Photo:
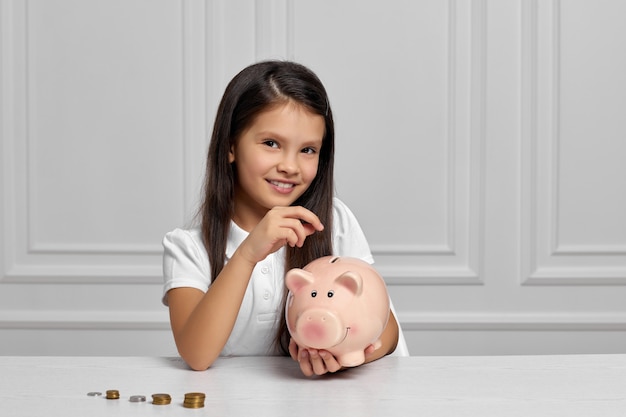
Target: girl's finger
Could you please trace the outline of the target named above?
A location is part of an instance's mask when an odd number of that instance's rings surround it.
[[[299,362],[301,370],[302,371],[304,375],[308,377],[313,375],[314,371],[312,365],[310,361],[310,357],[307,349],[300,349],[299,354]]]
[[[293,360],[298,361],[298,346],[293,339],[290,339],[289,347],[289,351],[290,355]]]
[[[341,368],[341,366],[337,360],[330,352],[324,351],[318,351],[319,355],[322,359],[324,362],[325,367],[328,372],[333,373],[338,372]]]
[[[328,372],[325,364],[322,358],[316,350],[309,350],[309,355],[311,364],[313,371],[317,375],[322,375]]]
[[[285,207],[285,216],[293,218],[299,220],[301,223],[310,227],[316,231],[321,231],[324,229],[324,225],[321,222],[318,216],[311,211],[303,207],[299,206],[294,206],[290,207]]]
[[[285,222],[282,227],[288,230],[286,237],[287,243],[292,247],[302,247],[307,237],[316,232],[316,231],[312,226],[303,224],[299,221],[294,219]]]

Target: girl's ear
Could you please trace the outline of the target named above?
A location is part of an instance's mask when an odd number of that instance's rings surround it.
[[[229,162],[229,163],[233,163],[235,160],[235,154],[234,145],[232,145],[229,151],[229,156],[228,154]]]

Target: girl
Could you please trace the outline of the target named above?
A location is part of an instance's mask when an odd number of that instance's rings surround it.
[[[204,200],[200,210],[201,227],[189,230],[176,229],[164,237],[164,303],[169,306],[171,326],[179,353],[189,366],[197,371],[207,369],[219,355],[247,355],[290,354],[305,375],[322,374],[340,369],[336,359],[326,351],[300,348],[290,340],[284,318],[284,274],[286,270],[304,265],[316,258],[332,254],[356,257],[373,262],[366,240],[354,216],[344,204],[333,196],[334,124],[326,92],[319,79],[307,67],[291,62],[269,61],[252,65],[240,72],[228,85],[218,109],[208,154]],[[372,345],[366,349],[366,361],[371,361],[393,352],[398,342],[399,327],[393,313],[382,336],[383,346],[375,351]],[[402,350],[407,349],[401,337]]]

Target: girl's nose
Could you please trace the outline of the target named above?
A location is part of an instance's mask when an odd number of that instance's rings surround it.
[[[281,172],[287,173],[288,174],[292,174],[297,173],[299,168],[298,167],[297,158],[292,156],[287,156],[283,157],[278,165],[277,169]]]

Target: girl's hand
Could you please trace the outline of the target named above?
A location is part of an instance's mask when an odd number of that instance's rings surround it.
[[[299,362],[302,371],[305,376],[320,375],[328,373],[334,373],[340,370],[344,369],[330,352],[323,350],[300,348],[293,339],[290,339],[289,352],[293,360]],[[366,364],[376,349],[375,345],[371,344],[364,349],[365,359]]]
[[[307,209],[299,206],[295,207],[276,207],[268,211],[266,214],[251,232],[238,249],[241,253],[249,262],[254,263],[260,262],[270,254],[275,252],[282,247],[287,244],[293,247],[302,247],[306,238],[317,231],[322,231],[324,228],[320,220],[314,213]]]
[[[300,348],[292,338],[290,341],[289,350],[291,357],[300,364],[300,368],[305,376],[320,375],[337,372],[343,368],[329,351],[323,350]]]

